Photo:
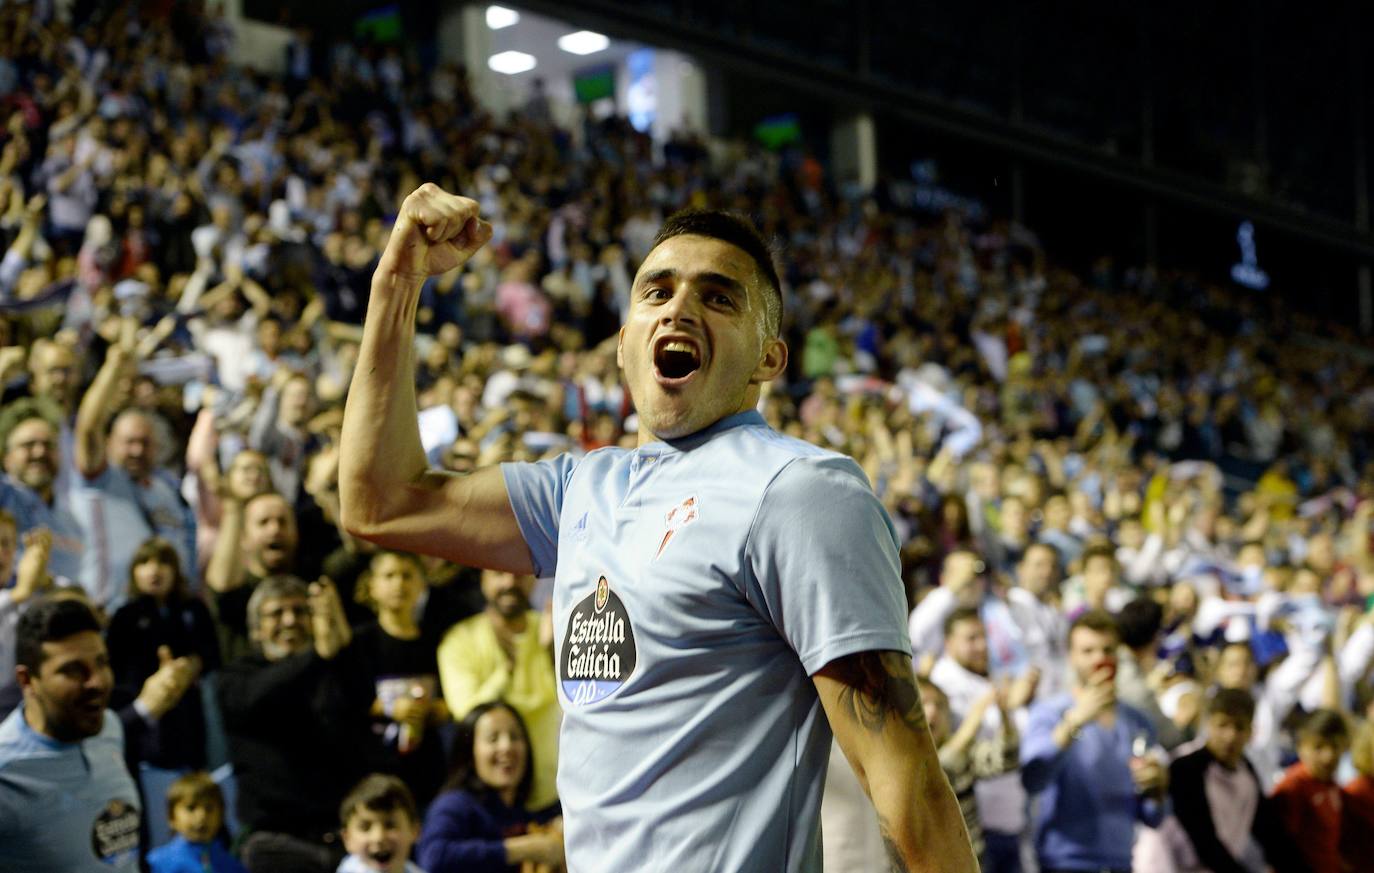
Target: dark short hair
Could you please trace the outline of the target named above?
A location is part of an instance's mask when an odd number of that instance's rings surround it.
[[[1096,542],[1086,547],[1082,553],[1081,558],[1081,566],[1086,569],[1088,562],[1095,558],[1107,558],[1114,566],[1118,565],[1114,547],[1108,542]]]
[[[1347,743],[1350,738],[1350,728],[1344,716],[1338,711],[1324,708],[1313,710],[1299,725],[1296,732],[1298,739],[1314,739],[1337,743]]]
[[[780,282],[770,246],[749,219],[738,213],[722,210],[688,208],[678,211],[667,218],[652,242],[652,249],[671,238],[682,235],[695,235],[716,239],[739,248],[752,258],[770,294],[767,301],[767,328],[770,335],[776,336],[780,331],[783,303]]]
[[[1252,724],[1256,705],[1253,695],[1244,689],[1221,688],[1216,690],[1207,704],[1206,711],[1208,715],[1223,715],[1236,721]]]
[[[481,799],[489,799],[495,795],[493,789],[481,780],[477,774],[474,751],[477,722],[487,713],[501,708],[513,716],[526,743],[526,769],[516,789],[515,804],[516,808],[523,808],[528,799],[532,785],[534,766],[534,752],[524,720],[510,704],[502,700],[494,700],[477,705],[457,724],[450,750],[449,758],[451,762],[450,775],[444,787],[449,790],[465,790]]]
[[[1163,608],[1153,599],[1146,597],[1139,597],[1124,605],[1116,616],[1116,622],[1121,642],[1131,649],[1137,649],[1150,644],[1157,638],[1163,622]]]
[[[962,606],[954,609],[945,619],[942,629],[945,637],[949,636],[957,624],[967,621],[973,621],[983,624],[979,611],[976,607]]]
[[[1109,634],[1116,637],[1119,641],[1121,637],[1120,630],[1114,617],[1107,610],[1097,609],[1089,609],[1081,614],[1071,623],[1068,633],[1068,638],[1071,639],[1075,631],[1081,628],[1093,631],[1102,634]]]
[[[384,813],[403,812],[414,824],[419,822],[416,803],[412,793],[402,780],[392,775],[373,773],[361,780],[346,796],[341,803],[339,813],[341,825],[346,827],[353,814],[361,809]]]
[[[61,413],[53,401],[44,397],[26,397],[17,399],[6,405],[0,413],[0,452],[8,451],[8,441],[14,429],[27,421],[36,419],[46,422],[53,431],[55,440],[60,429]]]
[[[99,620],[89,606],[78,600],[47,596],[32,604],[20,617],[16,631],[16,664],[24,666],[34,673],[39,671],[44,660],[43,644],[62,640],[87,631],[100,633],[101,627]]]

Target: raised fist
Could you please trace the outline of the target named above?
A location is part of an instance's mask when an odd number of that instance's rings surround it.
[[[493,236],[491,224],[479,218],[477,201],[445,192],[434,183],[426,183],[407,196],[402,205],[379,265],[379,271],[420,280],[447,272],[464,263]]]

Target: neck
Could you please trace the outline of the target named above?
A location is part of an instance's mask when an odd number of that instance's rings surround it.
[[[512,788],[499,790],[498,795],[507,807],[514,808],[516,804],[516,790],[513,786]]]
[[[378,615],[379,623],[382,629],[390,636],[402,639],[413,639],[419,636],[419,630],[414,620],[413,613],[407,610],[381,610]]]
[[[503,615],[493,607],[489,606],[485,611],[493,625],[499,629],[514,633],[522,632],[525,628],[527,623],[525,612],[522,612],[509,618]]]
[[[57,740],[49,731],[41,707],[35,705],[28,695],[25,695],[23,711],[26,724],[36,733],[49,739]]]

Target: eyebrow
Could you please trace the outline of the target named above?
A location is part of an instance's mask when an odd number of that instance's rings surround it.
[[[692,274],[691,278],[698,282],[720,286],[736,296],[747,299],[747,290],[741,282],[727,275],[712,271]],[[638,283],[641,287],[650,284],[666,279],[676,280],[680,275],[679,271],[669,268],[663,268],[645,274]]]

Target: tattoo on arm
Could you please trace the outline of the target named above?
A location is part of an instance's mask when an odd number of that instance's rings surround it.
[[[880,817],[879,821],[881,834],[889,864],[893,873],[906,873],[909,869],[897,845],[890,832],[886,819]]]
[[[913,730],[924,731],[928,728],[909,657],[899,652],[869,651],[841,658],[826,667],[825,671],[843,684],[839,700],[856,722],[871,732],[877,733],[883,731],[889,717],[896,718]]]

